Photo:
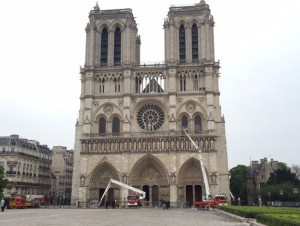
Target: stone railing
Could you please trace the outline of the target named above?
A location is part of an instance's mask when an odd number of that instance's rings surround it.
[[[140,138],[145,137],[181,137],[185,136],[184,132],[182,131],[157,131],[153,132],[134,132],[114,133],[84,133],[82,139],[91,138],[106,139],[109,138],[128,137]],[[215,136],[215,130],[203,130],[198,134],[194,134],[188,133],[192,137],[200,137],[211,136]]]
[[[197,151],[188,138],[181,133],[183,132],[162,132],[148,133],[132,133],[120,134],[120,136],[114,136],[109,134],[105,134],[105,136],[99,136],[99,134],[86,134],[81,138],[82,147],[81,154],[111,154],[127,152],[141,153],[145,153],[152,152],[150,153],[161,152],[197,152]],[[205,134],[190,134],[191,137],[203,152],[209,152],[216,151],[215,144],[217,137],[212,131],[208,132]]]

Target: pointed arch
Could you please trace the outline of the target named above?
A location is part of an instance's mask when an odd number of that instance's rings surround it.
[[[200,161],[193,157],[189,159],[181,166],[181,167],[179,171],[178,178],[178,184],[179,186],[183,186],[189,184],[204,184],[203,175],[201,171],[200,162]]]
[[[90,189],[105,188],[107,185],[110,179],[114,179],[118,181],[120,181],[120,177],[115,167],[114,167],[109,163],[105,161],[101,163],[97,166],[95,168],[92,172],[90,176],[89,187]]]
[[[194,23],[197,27],[198,29],[200,27],[200,23],[199,19],[194,17],[195,18],[191,18],[188,22],[188,24],[191,28]]]
[[[92,120],[95,122],[97,122],[99,117],[99,115],[104,115],[105,117],[104,108],[105,106],[109,104],[113,106],[113,114],[115,114],[122,115],[122,111],[120,107],[121,106],[119,106],[114,103],[110,102],[106,102],[102,104],[101,104],[95,111],[92,116]],[[107,117],[106,120],[108,120]]]
[[[177,115],[183,114],[181,113],[186,112],[185,107],[185,105],[189,102],[191,102],[195,104],[196,108],[196,110],[194,114],[193,113],[193,118],[196,113],[197,113],[201,115],[203,120],[206,120],[207,118],[207,112],[205,108],[198,102],[193,100],[188,100],[184,101],[178,108],[177,113]]]
[[[111,24],[111,29],[114,30],[118,27],[121,29],[121,33],[125,28],[125,24],[119,19],[115,21]]]
[[[130,174],[130,182],[131,186],[141,187],[146,184],[149,185],[169,186],[169,179],[168,172],[166,168],[162,162],[157,158],[150,154],[143,157],[138,161],[136,163],[133,167]]]

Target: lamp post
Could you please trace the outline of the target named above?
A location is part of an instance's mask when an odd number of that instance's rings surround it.
[[[268,199],[269,202],[270,202],[271,194],[271,192],[269,192],[267,193]],[[270,204],[270,203],[269,204],[268,202],[268,207]]]
[[[282,202],[283,200],[283,190],[281,188],[279,192],[281,199]]]
[[[293,188],[293,196],[295,201],[296,201],[298,192],[298,189],[297,188]]]

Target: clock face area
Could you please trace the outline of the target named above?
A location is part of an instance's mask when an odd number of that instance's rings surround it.
[[[164,122],[165,115],[163,111],[158,105],[152,104],[145,104],[138,110],[137,117],[137,122],[140,128],[146,131],[155,131],[157,130],[161,127]]]

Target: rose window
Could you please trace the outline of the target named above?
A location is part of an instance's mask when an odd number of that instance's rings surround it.
[[[146,104],[140,108],[137,114],[137,121],[139,126],[143,129],[147,131],[154,131],[160,128],[162,125],[164,121],[164,117],[165,117],[164,113],[160,107],[156,105],[152,104]]]

